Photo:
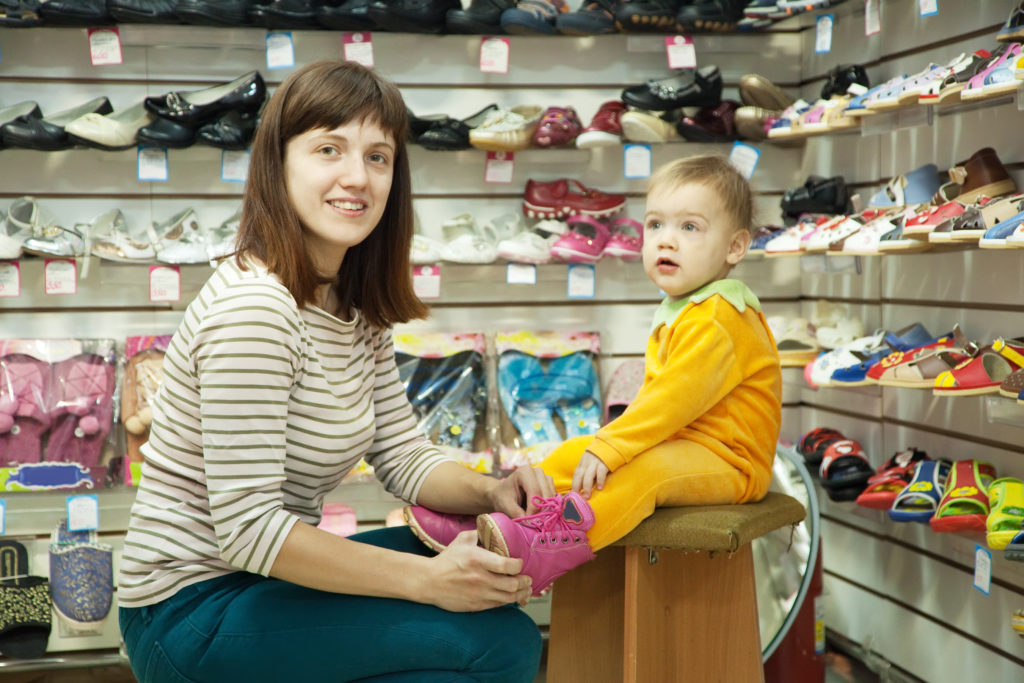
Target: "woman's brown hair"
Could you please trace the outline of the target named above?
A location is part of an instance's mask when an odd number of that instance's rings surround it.
[[[348,316],[355,308],[372,325],[384,327],[427,316],[427,308],[413,292],[410,263],[413,222],[410,173],[406,144],[408,120],[404,100],[395,85],[359,64],[337,60],[324,60],[308,64],[288,76],[266,103],[252,147],[248,179],[244,192],[236,256],[240,266],[245,255],[260,259],[281,281],[300,305],[315,304],[315,289],[325,281],[316,271],[307,249],[304,230],[285,190],[284,158],[287,141],[312,129],[332,130],[353,121],[370,121],[392,136],[395,146],[393,181],[381,221],[365,240],[347,250],[335,287],[341,313]]]

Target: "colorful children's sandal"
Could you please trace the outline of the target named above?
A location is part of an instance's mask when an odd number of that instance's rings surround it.
[[[800,440],[797,445],[797,451],[804,456],[807,466],[816,472],[820,465],[826,448],[832,443],[847,438],[837,430],[827,427],[820,427],[807,432]]]
[[[977,355],[936,377],[933,391],[935,395],[977,395],[998,392],[999,386],[1010,374],[1024,366],[1024,338],[1004,339],[998,338],[992,344],[981,349]]]
[[[873,475],[873,470],[859,443],[851,439],[844,439],[832,443],[825,449],[819,471],[821,483],[831,500],[839,502],[854,501],[864,489],[868,480]]]
[[[926,460],[918,464],[911,482],[898,494],[889,511],[890,518],[894,521],[928,523],[940,502],[951,466],[950,462],[943,460]]]
[[[986,521],[987,543],[991,549],[1004,549],[1024,528],[1024,481],[1010,477],[1005,477],[994,480],[988,487],[990,511]]]
[[[930,459],[925,451],[912,447],[895,454],[878,469],[876,474],[869,478],[867,482],[868,486],[856,499],[856,503],[861,506],[876,509],[886,510],[890,509],[897,496],[910,482],[918,463]]]
[[[995,470],[991,464],[972,459],[968,459],[955,462],[946,484],[945,491],[934,515],[928,522],[935,532],[985,531],[987,517],[989,513],[989,497],[988,486],[995,478]]]

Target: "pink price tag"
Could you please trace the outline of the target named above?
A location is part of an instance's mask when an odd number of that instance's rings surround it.
[[[123,64],[123,60],[118,27],[109,27],[107,28],[96,28],[87,30],[91,63],[94,66]]]
[[[692,38],[688,36],[676,35],[674,36],[665,36],[666,49],[669,69],[673,69],[696,68],[696,60],[695,49]]]
[[[507,74],[509,70],[510,54],[510,39],[502,37],[492,37],[484,36],[481,40],[479,67],[481,72]]]
[[[0,262],[0,297],[19,297],[21,292],[20,267],[18,262]]]
[[[47,259],[44,264],[44,292],[48,295],[69,295],[77,293],[77,269],[76,262],[72,259]]]
[[[441,279],[441,270],[440,266],[434,265],[413,266],[413,281],[414,293],[421,299],[436,299],[440,298]]]
[[[370,32],[343,33],[343,51],[345,60],[358,63],[369,68],[374,68],[374,61],[372,41],[372,37]]]
[[[152,302],[178,302],[181,297],[181,283],[180,266],[152,265],[149,269],[149,297]]]
[[[488,151],[486,158],[485,165],[484,182],[491,183],[507,184],[512,182],[514,171],[514,154],[511,152]]]

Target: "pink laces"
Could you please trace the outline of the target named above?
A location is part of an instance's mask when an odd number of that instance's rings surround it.
[[[532,497],[532,503],[538,507],[538,512],[532,515],[516,518],[515,522],[534,529],[543,534],[539,542],[543,544],[549,540],[554,543],[559,540],[563,543],[569,543],[570,539],[575,542],[581,542],[582,538],[563,517],[563,498],[560,494],[550,498]]]

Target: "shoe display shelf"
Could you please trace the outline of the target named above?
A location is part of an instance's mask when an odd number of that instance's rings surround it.
[[[990,678],[1013,680],[1024,676],[1018,640],[1008,622],[1024,601],[1024,564],[1005,559],[1001,551],[987,549],[984,534],[934,532],[927,524],[891,522],[886,512],[829,500],[821,489],[825,571],[825,622],[828,629],[925,681],[956,681],[977,671]],[[968,337],[986,345],[998,336],[1017,337],[1024,331],[1024,252],[970,248],[889,255],[883,257],[801,256],[802,315],[809,317],[818,298],[846,306],[869,334],[876,329],[897,330],[918,321],[938,336],[958,323]],[[799,423],[783,423],[790,440],[816,427],[833,427],[862,444],[874,468],[894,453],[912,446],[925,450],[933,458],[978,458],[994,464],[999,476],[1024,477],[1024,406],[998,395],[936,396],[931,390],[873,386],[812,388],[799,376]],[[851,191],[869,199],[892,178],[933,162],[943,173],[984,147],[993,147],[1019,187],[1024,187],[1024,148],[1019,137],[1020,113],[1010,97],[936,110],[931,119],[904,126],[896,119],[859,135],[825,135],[808,138],[802,146],[801,177],[842,175]],[[995,36],[1015,2],[939,3],[939,15],[921,18],[917,1],[893,0],[881,4],[882,28],[878,35],[864,36],[864,3],[845,3],[834,8],[836,18],[831,53],[815,54],[813,28],[804,32],[801,96],[809,101],[817,96],[828,70],[840,63],[864,63],[873,83],[951,59],[955,54],[996,46]],[[978,546],[991,553],[991,583],[988,596],[973,587]],[[934,652],[955,652],[956,658],[936,657]]]

